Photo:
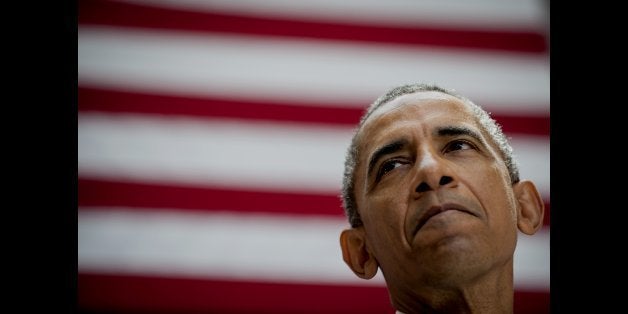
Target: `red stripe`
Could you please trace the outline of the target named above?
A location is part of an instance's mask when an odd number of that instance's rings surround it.
[[[539,314],[550,313],[550,292],[532,291],[527,291],[515,290],[514,297],[514,313],[534,313]]]
[[[328,106],[321,106],[316,103],[301,100],[297,103],[259,101],[253,100],[236,100],[214,97],[199,98],[117,91],[83,87],[79,87],[78,92],[79,111],[91,111],[189,116],[198,117],[212,117],[295,122],[304,123],[317,123],[353,126],[357,125],[364,110],[354,104],[344,103],[329,104]],[[492,116],[500,123],[507,134],[519,133],[534,135],[549,135],[550,127],[550,116],[513,116],[496,114]],[[366,107],[369,103],[365,103],[362,107]]]
[[[497,121],[502,127],[502,129],[506,135],[521,134],[529,135],[548,136],[550,135],[550,116],[523,116],[519,115],[515,116],[495,114],[491,114],[491,117]]]
[[[103,313],[115,312],[132,313],[287,313],[395,313],[389,301],[387,290],[383,287],[343,286],[310,284],[306,285],[298,284],[247,282],[170,278],[84,274],[78,274],[78,308],[82,311],[97,311]],[[549,313],[549,292],[532,292],[516,290],[514,294],[514,313]]]
[[[354,41],[363,42],[437,46],[537,53],[545,53],[547,49],[546,41],[543,35],[536,31],[488,31],[457,29],[440,29],[424,27],[369,26],[336,22],[308,21],[280,18],[270,18],[209,12],[197,12],[167,8],[162,8],[126,3],[98,0],[84,0],[79,3],[78,24],[108,25],[204,32],[220,32],[257,35]]]
[[[287,193],[230,189],[215,187],[188,187],[122,182],[101,181],[79,178],[78,193],[78,206],[120,206],[140,208],[171,208],[187,210],[227,210],[249,212],[330,215],[339,216],[344,215],[338,195],[304,193]]]
[[[189,187],[123,182],[107,181],[79,178],[78,189],[78,206],[114,206],[133,207],[139,209],[173,209],[206,211],[217,210],[228,210],[244,212],[281,213],[289,214],[326,215],[344,217],[341,201],[338,195],[328,194],[274,192],[230,189],[215,187]],[[549,226],[549,203],[546,203],[544,225]]]
[[[78,91],[79,111],[95,111],[133,113],[140,113],[202,117],[220,117],[246,119],[302,122],[349,125],[356,126],[362,113],[362,109],[350,108],[348,104],[336,104],[336,106],[322,106],[312,103],[301,101],[301,103],[262,102],[253,100],[232,100],[215,97],[198,98],[162,95],[136,93],[80,87]]]

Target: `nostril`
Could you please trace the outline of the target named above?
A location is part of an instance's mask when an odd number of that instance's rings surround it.
[[[453,181],[453,178],[449,176],[445,176],[441,177],[441,178],[439,182],[439,185],[445,185]]]
[[[417,188],[416,187],[416,192],[422,192],[429,191],[431,189],[429,185],[427,183],[423,182],[422,183],[421,182]]]

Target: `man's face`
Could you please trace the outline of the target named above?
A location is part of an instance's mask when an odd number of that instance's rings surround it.
[[[507,169],[498,150],[487,133],[479,125],[467,105],[457,98],[438,92],[419,92],[400,97],[382,106],[369,117],[359,134],[359,157],[355,175],[355,194],[367,241],[367,248],[376,258],[388,282],[403,285],[434,279],[443,280],[461,280],[460,276],[471,276],[511,263],[517,237],[516,204]]]

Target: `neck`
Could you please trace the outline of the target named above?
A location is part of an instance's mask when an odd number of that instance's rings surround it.
[[[513,283],[512,260],[506,267],[464,282],[442,283],[423,285],[410,291],[403,289],[391,290],[391,299],[393,304],[398,311],[409,314],[414,313],[513,313]]]

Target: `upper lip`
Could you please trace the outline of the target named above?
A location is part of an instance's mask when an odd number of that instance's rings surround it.
[[[435,205],[427,208],[419,218],[415,227],[413,231],[412,235],[415,235],[426,222],[432,217],[436,215],[445,211],[452,210],[456,210],[470,214],[474,216],[478,216],[477,215],[465,207],[461,205],[453,203],[445,203],[447,204]]]

